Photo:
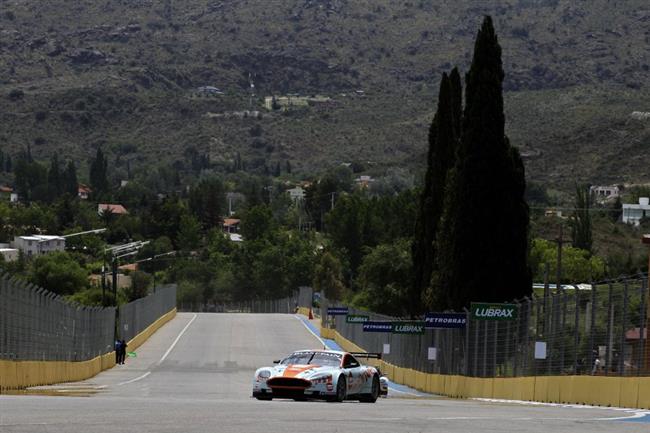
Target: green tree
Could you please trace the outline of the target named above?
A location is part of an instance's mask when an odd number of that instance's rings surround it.
[[[361,196],[354,194],[343,196],[339,199],[333,211],[328,214],[327,219],[327,232],[335,249],[346,261],[349,266],[350,273],[347,277],[347,281],[351,282],[353,278],[357,274],[357,270],[361,263],[363,256],[363,251],[365,246],[375,246],[370,239],[374,238],[372,229],[371,220],[368,216],[368,204]]]
[[[98,147],[95,158],[90,165],[89,174],[90,183],[94,194],[100,195],[108,191],[107,164],[107,160],[102,151],[101,147]]]
[[[312,283],[315,290],[321,292],[328,300],[336,301],[341,299],[345,287],[342,281],[342,269],[340,261],[334,255],[329,252],[324,252],[321,256],[319,261],[315,267],[313,281]]]
[[[562,283],[586,283],[602,279],[605,275],[605,262],[599,257],[590,255],[589,251],[573,247],[563,246],[562,251]],[[555,275],[557,270],[557,245],[553,242],[542,239],[533,239],[531,243],[530,262],[534,275],[535,280],[539,282],[544,280],[545,264],[549,263],[549,271],[551,275]]]
[[[64,192],[63,178],[62,174],[60,170],[60,166],[57,153],[56,155],[55,153],[51,160],[50,167],[48,173],[48,181],[49,201],[53,201],[58,197]]]
[[[188,204],[190,211],[197,217],[204,228],[209,230],[210,228],[217,227],[221,221],[221,215],[224,209],[225,193],[222,181],[216,177],[210,177],[201,180],[199,183],[190,189]]]
[[[183,250],[190,251],[199,247],[201,236],[201,227],[199,221],[194,216],[187,214],[181,215],[179,230],[177,237],[179,246]]]
[[[64,187],[64,191],[74,197],[78,196],[78,183],[76,169],[75,165],[73,161],[69,161],[64,172],[63,177]]]
[[[590,209],[592,201],[590,192],[588,187],[575,185],[576,194],[575,203],[575,208],[570,223],[572,234],[573,247],[588,251],[591,255],[592,249],[592,226]]]
[[[272,212],[269,206],[265,205],[259,205],[248,209],[242,218],[240,232],[245,241],[253,241],[265,238],[271,235],[275,229],[275,224]]]
[[[149,288],[152,284],[152,277],[150,274],[140,271],[136,271],[131,274],[131,286],[125,290],[125,292],[128,302],[132,302],[132,301],[148,296]]]
[[[415,234],[412,246],[414,277],[409,293],[409,310],[412,315],[417,315],[423,311],[422,304],[423,295],[427,300],[426,304],[431,307],[433,303],[431,299],[433,295],[430,291],[431,278],[436,266],[436,236],[443,210],[443,205],[448,171],[454,165],[459,131],[456,127],[460,119],[454,117],[460,114],[455,113],[455,103],[461,99],[461,88],[452,88],[452,84],[460,86],[459,70],[453,69],[453,80],[444,73],[441,81],[437,111],[430,129],[429,136],[428,164],[425,178],[425,182],[420,199],[420,205],[418,217],[415,224]]]
[[[360,292],[354,297],[354,304],[377,313],[402,316],[408,313],[408,293],[412,276],[413,266],[410,250],[410,239],[400,239],[388,244],[381,244],[372,249],[364,258],[359,270],[359,274],[357,284],[360,288]]]
[[[474,300],[498,302],[520,298],[531,293],[531,274],[527,263],[528,245],[529,211],[524,199],[525,187],[525,172],[523,163],[517,149],[511,146],[505,134],[505,122],[502,85],[504,77],[500,46],[490,17],[486,17],[476,39],[472,63],[466,78],[466,94],[461,137],[456,162],[449,174],[448,186],[439,236],[439,282],[440,292],[436,304],[436,308],[460,310]]]
[[[53,252],[35,257],[29,267],[28,279],[34,284],[60,295],[71,295],[88,287],[88,282],[87,273],[67,252]]]

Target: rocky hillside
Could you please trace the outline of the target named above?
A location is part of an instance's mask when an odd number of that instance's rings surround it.
[[[509,135],[526,157],[529,177],[563,190],[575,180],[624,183],[650,181],[649,158],[645,151],[650,143],[650,119],[630,116],[633,111],[649,112],[650,4],[645,0],[472,0],[450,1],[428,0],[165,0],[78,0],[3,0],[0,19],[0,149],[13,154],[30,144],[35,157],[46,158],[56,152],[84,163],[100,144],[109,152],[120,177],[130,168],[172,163],[180,170],[188,169],[197,155],[208,155],[213,166],[228,165],[239,151],[249,170],[261,170],[289,160],[295,169],[310,172],[341,162],[358,161],[376,173],[395,166],[420,169],[440,74],[456,65],[466,70],[475,34],[484,13],[493,15],[503,48]],[[264,95],[325,95],[332,99],[287,111],[264,109]]]

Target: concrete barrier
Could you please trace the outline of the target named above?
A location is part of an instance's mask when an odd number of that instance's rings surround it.
[[[650,377],[563,376],[536,376],[512,378],[482,378],[425,373],[393,365],[383,360],[377,363],[382,372],[388,376],[391,381],[409,386],[425,392],[456,398],[487,398],[587,405],[650,409]],[[334,340],[346,351],[364,351],[360,347],[343,337],[335,329],[321,328],[321,336]]]
[[[112,368],[115,364],[115,352],[110,352],[89,360],[76,362],[62,361],[20,361],[0,360],[0,393],[4,390],[22,389],[35,386],[51,385],[51,384],[84,380],[92,377],[104,370]],[[127,343],[129,352],[135,350],[163,325],[175,317],[176,312],[175,308],[164,315]]]

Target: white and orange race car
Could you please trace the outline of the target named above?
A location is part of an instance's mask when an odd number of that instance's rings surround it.
[[[281,361],[274,361],[275,366],[259,368],[255,373],[253,381],[253,396],[259,400],[270,400],[274,398],[291,398],[295,400],[320,399],[336,402],[341,402],[345,400],[358,400],[362,402],[374,403],[379,396],[387,396],[388,379],[382,375],[378,368],[360,363],[357,358],[371,358],[380,359],[382,354],[372,353],[355,353],[327,350],[301,350],[293,353]]]

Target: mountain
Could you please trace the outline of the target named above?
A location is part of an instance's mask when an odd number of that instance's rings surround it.
[[[196,167],[197,157],[206,155],[214,168],[230,166],[239,152],[248,170],[258,172],[289,160],[295,171],[308,174],[345,162],[361,162],[370,174],[398,168],[417,173],[423,169],[427,134],[441,73],[457,65],[466,72],[476,32],[484,14],[492,14],[503,50],[508,134],[524,155],[529,179],[546,183],[552,189],[570,189],[575,180],[597,183],[649,182],[650,119],[630,113],[649,111],[650,5],[646,0],[505,0],[501,1],[381,0],[138,0],[74,1],[4,0],[0,18],[0,150],[15,154],[29,145],[35,158],[45,159],[56,153],[85,165],[100,144],[107,152],[115,177],[127,177],[127,171],[171,164],[182,172]],[[319,100],[292,96],[294,102],[307,105],[286,111],[264,109],[264,96],[323,95]]]

